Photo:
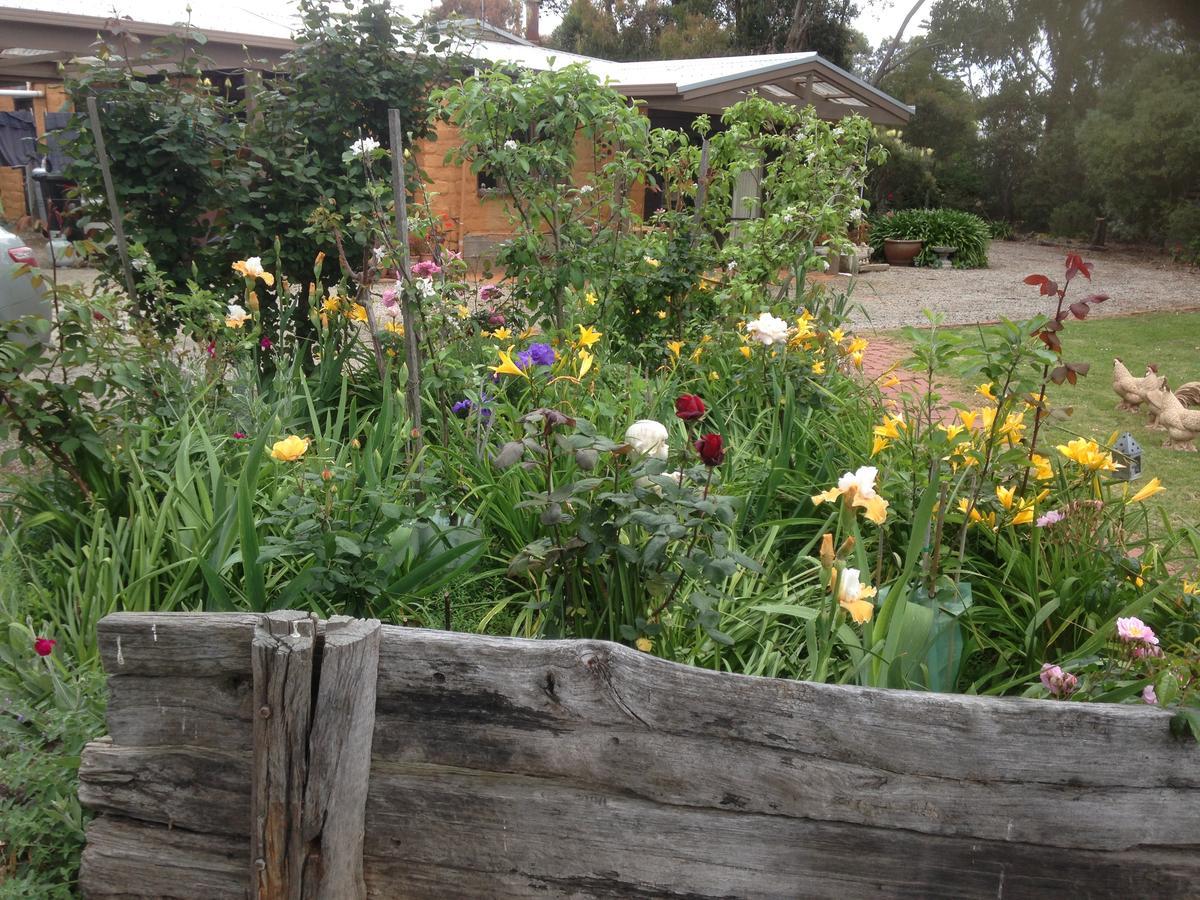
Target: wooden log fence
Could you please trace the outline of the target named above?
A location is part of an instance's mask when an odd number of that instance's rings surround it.
[[[1165,712],[1151,708],[889,691],[738,676],[684,667],[616,645],[591,641],[530,641],[407,629],[341,618],[324,621],[288,611],[269,614],[114,614],[99,624],[100,650],[109,679],[108,736],[86,747],[80,771],[80,799],[98,814],[89,827],[80,884],[85,897],[256,898],[837,898],[1196,897],[1200,878],[1200,753],[1195,743],[1171,736]]]

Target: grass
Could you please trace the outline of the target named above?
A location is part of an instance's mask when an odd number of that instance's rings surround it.
[[[1146,429],[1148,414],[1117,411],[1118,398],[1112,388],[1112,364],[1114,356],[1120,356],[1135,377],[1144,374],[1147,363],[1154,363],[1174,388],[1187,381],[1200,380],[1200,312],[1170,313],[1166,312],[1069,322],[1063,334],[1064,357],[1070,362],[1089,362],[1092,370],[1075,385],[1050,386],[1049,397],[1053,409],[1073,408],[1072,414],[1066,420],[1054,419],[1047,423],[1047,448],[1079,435],[1103,442],[1127,430],[1143,448],[1143,475],[1138,485],[1157,475],[1167,490],[1155,498],[1176,525],[1200,523],[1200,454],[1163,449],[1164,434]],[[975,329],[960,329],[959,333],[969,336]]]

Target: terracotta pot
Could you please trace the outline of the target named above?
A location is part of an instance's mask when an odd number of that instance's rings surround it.
[[[889,265],[896,266],[913,266],[915,258],[920,254],[924,241],[918,240],[884,239],[884,255]]]

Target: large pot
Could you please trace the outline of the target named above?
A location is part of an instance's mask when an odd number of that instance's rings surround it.
[[[923,241],[919,240],[899,239],[884,239],[884,254],[889,266],[913,266],[915,258],[920,254],[923,246]]]

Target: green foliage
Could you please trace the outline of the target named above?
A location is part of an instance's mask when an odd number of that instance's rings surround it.
[[[1084,175],[1103,195],[1105,209],[1117,234],[1132,238],[1164,239],[1182,223],[1171,217],[1194,184],[1193,174],[1200,166],[1200,115],[1196,114],[1194,100],[1200,90],[1200,76],[1188,59],[1158,52],[1141,60],[1101,94],[1095,107],[1088,113],[1078,130]],[[1188,237],[1195,239],[1200,232],[1197,228]]]
[[[197,31],[155,41],[138,54],[170,64],[173,75],[148,77],[126,63],[128,35],[118,26],[67,85],[77,110],[85,110],[86,97],[97,96],[117,194],[126,216],[125,230],[144,252],[134,263],[142,270],[152,263],[159,277],[155,285],[140,284],[144,310],[170,319],[172,294],[185,292],[188,281],[236,292],[240,280],[230,269],[230,261],[259,255],[268,269],[305,288],[312,280],[312,261],[320,251],[338,258],[330,230],[306,227],[314,210],[333,209],[345,222],[373,207],[361,169],[345,164],[345,149],[365,134],[388,145],[387,109],[398,108],[409,140],[428,135],[430,111],[426,92],[454,66],[448,37],[422,29],[394,15],[389,0],[369,0],[343,15],[332,15],[328,0],[303,0],[296,48],[286,58],[288,76],[258,86],[250,78],[241,100],[230,84],[214,84],[204,75],[203,36]],[[83,114],[74,123],[77,136],[68,149],[74,160],[72,172],[100,222],[107,215],[98,158]],[[367,250],[348,229],[346,253],[356,264]],[[101,255],[102,266],[120,281],[116,251]]]
[[[952,260],[955,268],[975,268],[987,266],[987,250],[992,236],[987,222],[972,214],[948,209],[910,209],[871,217],[870,242],[875,253],[881,252],[886,239],[914,239],[924,241],[924,246],[916,261],[917,265],[930,265],[938,258],[932,250],[932,246],[949,246],[957,248]]]
[[[4,856],[0,863],[0,896],[14,898],[64,898],[73,896],[87,816],[76,797],[79,757],[85,743],[104,733],[104,680],[98,665],[77,665],[58,648],[45,658],[35,655],[34,640],[47,632],[34,628],[13,585],[0,583],[0,612],[8,623],[0,633],[0,697],[0,834],[4,835]]]

